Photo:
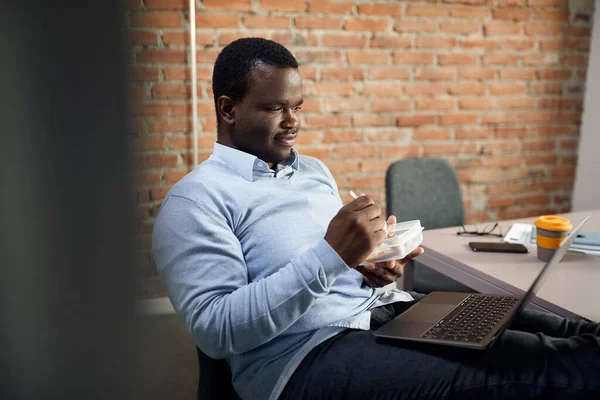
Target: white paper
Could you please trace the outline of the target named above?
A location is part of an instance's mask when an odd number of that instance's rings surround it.
[[[526,245],[530,245],[532,244],[530,239],[533,227],[533,225],[529,224],[517,223],[513,223],[506,235],[504,236],[503,241],[510,243],[516,243]]]

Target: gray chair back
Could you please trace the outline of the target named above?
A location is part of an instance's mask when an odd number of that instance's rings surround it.
[[[216,360],[209,357],[196,346],[199,364],[199,379],[197,396],[197,400],[240,400],[231,382],[232,377],[230,367],[224,359]]]
[[[407,158],[393,163],[388,169],[386,175],[386,198],[388,215],[396,215],[400,221],[419,219],[424,229],[433,229],[464,224],[464,208],[458,178],[453,168],[446,160],[437,158]]]
[[[437,158],[407,158],[393,163],[388,169],[386,175],[386,190],[387,214],[396,216],[399,221],[404,221],[418,219],[425,229],[436,229],[464,224],[465,214],[458,178],[453,168],[446,160]],[[413,278],[412,287],[405,287],[406,289],[424,293],[435,291],[474,292],[471,288],[443,275],[421,263],[417,259],[412,262],[413,270]]]

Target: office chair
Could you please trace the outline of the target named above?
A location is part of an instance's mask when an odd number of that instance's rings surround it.
[[[388,215],[396,215],[399,221],[404,221],[418,219],[425,229],[432,229],[456,226],[464,224],[465,213],[458,179],[453,168],[446,160],[435,158],[408,158],[397,161],[390,165],[386,173],[386,198]],[[473,292],[473,290],[427,267],[418,261],[413,260],[414,282],[412,290],[423,293],[428,293],[432,291],[448,291]]]
[[[196,346],[199,364],[199,380],[198,385],[197,400],[240,400],[231,382],[231,371],[229,366],[224,359],[216,360],[209,357]]]

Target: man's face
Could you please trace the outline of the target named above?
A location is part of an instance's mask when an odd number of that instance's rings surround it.
[[[252,70],[250,77],[250,83],[247,93],[241,102],[234,105],[233,109],[234,125],[231,140],[236,149],[255,155],[271,166],[290,157],[300,125],[299,115],[300,107],[303,101],[302,80],[298,70],[294,68],[279,68],[269,65],[261,65]]]

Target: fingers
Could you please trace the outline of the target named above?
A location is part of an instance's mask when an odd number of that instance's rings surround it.
[[[383,230],[384,225],[384,221],[382,217],[379,216],[372,219],[368,222],[368,226],[370,231],[374,232],[378,231]],[[385,232],[382,231],[384,235],[383,235],[385,239]]]
[[[424,248],[418,247],[402,259],[398,260],[390,260],[382,262],[376,263],[374,264],[380,268],[386,268],[386,269],[399,272],[401,276],[403,272],[404,265],[409,261],[415,258],[424,253]]]
[[[364,283],[370,287],[375,288],[381,287],[386,285],[382,285],[381,282],[380,282],[374,278],[370,278],[370,277],[364,274],[363,275],[363,279]]]
[[[382,287],[387,285],[393,282],[394,281],[388,281],[384,280],[373,274],[369,272],[365,273],[363,273],[363,279],[364,283],[371,287],[376,288]]]
[[[384,263],[373,264],[375,263],[370,263],[365,266],[365,268],[371,277],[379,280],[386,285],[395,281],[402,275],[402,266],[399,268],[394,267],[396,261],[391,261],[388,267],[388,262],[385,263],[385,265],[380,265]]]
[[[376,232],[383,229],[385,225],[385,221],[381,215],[381,207],[373,201],[373,200],[366,196],[360,196],[351,203],[352,207],[356,207],[352,211],[359,213],[359,218],[366,220],[369,228],[369,232]],[[378,237],[377,243],[381,242]]]
[[[355,199],[346,205],[351,211],[358,211],[366,208],[370,206],[375,204],[374,200],[367,196],[360,196]]]
[[[382,219],[381,219],[377,221],[371,221],[373,224],[371,228],[372,230],[373,228],[373,236],[374,240],[377,245],[383,243],[387,236],[387,234],[385,230],[383,230],[383,226]]]
[[[381,287],[389,284],[395,281],[401,277],[405,266],[407,262],[423,253],[425,249],[419,247],[414,250],[402,260],[390,260],[378,263],[370,263],[357,269],[363,274],[365,283],[372,287]]]
[[[396,280],[397,279],[404,274],[403,273],[404,267],[406,263],[401,260],[390,260],[385,262],[385,265],[382,267],[386,269],[392,274],[396,276]]]
[[[424,253],[424,249],[422,247],[418,247],[410,253],[404,258],[401,260],[405,262],[412,260],[412,259],[417,257]]]
[[[362,210],[359,212],[364,212],[366,215],[368,220],[372,220],[380,217],[383,225],[383,218],[381,218],[381,212],[381,207],[378,205],[374,203],[366,207]]]
[[[365,218],[366,221],[372,222],[369,227],[373,229],[373,232],[377,231],[383,228],[386,224],[381,214],[381,208],[374,200],[367,196],[362,192],[361,195],[357,197],[351,202],[347,204],[348,209],[352,211],[357,212],[361,214],[361,218]]]
[[[381,209],[374,200],[365,194],[361,192],[360,196],[354,198],[351,202],[346,205],[349,209],[353,211],[357,211],[362,210],[368,207],[375,206],[379,209],[379,214],[381,214]],[[374,217],[368,218],[373,219]],[[373,210],[370,211],[373,212]]]
[[[392,232],[394,231],[396,226],[397,220],[396,216],[392,215],[390,215],[387,220],[387,230],[388,232]]]
[[[357,204],[352,204],[359,201],[359,199],[369,199],[365,196],[361,196],[354,201],[351,205],[356,208],[351,211],[357,213],[357,217],[362,220],[367,222],[372,232],[374,232],[382,229],[385,225],[384,219],[381,215],[381,207],[377,204],[371,199],[369,203],[365,203],[365,200],[364,200]],[[365,204],[367,204],[364,208],[358,208]]]

